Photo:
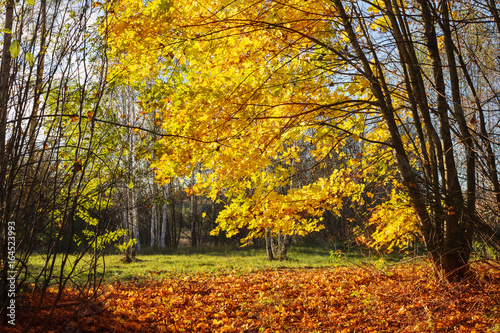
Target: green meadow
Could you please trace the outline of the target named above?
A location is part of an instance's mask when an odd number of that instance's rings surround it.
[[[290,248],[286,259],[269,261],[264,249],[250,248],[213,247],[209,248],[191,248],[177,249],[160,253],[148,253],[146,249],[144,254],[137,254],[137,261],[127,263],[123,261],[123,255],[119,254],[107,255],[99,260],[97,276],[107,283],[118,281],[127,281],[136,279],[172,277],[210,273],[212,274],[243,273],[259,270],[278,269],[316,268],[338,266],[370,266],[381,270],[385,267],[410,258],[400,254],[382,255],[377,252],[359,248],[341,248],[333,249],[315,245],[297,245]],[[78,263],[73,273],[72,280],[77,283],[81,283],[87,277],[90,255],[85,255]],[[44,264],[44,258],[41,254],[30,258],[29,266],[31,272],[40,272]],[[57,259],[54,267],[55,271],[60,270],[61,259]],[[34,280],[34,276],[29,276],[26,282],[31,284]],[[71,266],[76,266],[65,264],[65,272],[68,273]],[[73,260],[77,257],[69,256],[69,261]]]

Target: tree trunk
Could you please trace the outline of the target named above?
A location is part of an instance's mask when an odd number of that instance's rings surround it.
[[[162,214],[162,220],[161,233],[160,240],[161,238],[160,247],[163,249],[165,249],[166,245],[166,239],[168,220],[168,205],[167,201],[164,201],[163,205]]]
[[[175,225],[179,224],[179,222],[177,218],[177,212],[176,207],[177,201],[176,203],[175,198],[172,198],[171,207],[171,218],[172,216],[171,225],[171,246],[173,247],[177,247],[178,243],[177,226]]]
[[[191,215],[191,246],[196,247],[197,245],[197,237],[198,239],[197,230],[197,198],[193,193],[190,197]]]
[[[442,62],[440,58],[440,54],[435,27],[435,22],[427,1],[418,0],[421,7],[424,27],[424,35],[426,40],[432,67],[437,98],[437,109],[440,126],[440,136],[443,144],[445,172],[443,176],[443,193],[445,205],[444,227],[445,237],[442,247],[441,259],[438,263],[441,267],[445,276],[450,280],[457,280],[462,278],[467,270],[467,264],[471,249],[471,243],[467,244],[466,229],[462,218],[468,215],[465,209],[462,193],[455,161],[454,145],[451,136],[451,127],[448,113],[449,107],[447,101],[446,88]],[[456,96],[455,108],[460,108],[459,102],[460,96]],[[452,82],[452,91],[454,91],[459,82]],[[454,62],[453,49],[448,60]],[[444,1],[445,12],[447,13],[447,3]],[[452,81],[459,79],[453,77],[453,70],[451,76]],[[449,50],[451,46],[446,44],[445,49]],[[451,36],[445,37],[445,43]],[[471,155],[467,157],[470,164]],[[467,171],[471,172],[469,164]]]
[[[151,223],[150,234],[151,240],[150,247],[151,245],[151,250],[153,250],[155,246],[156,235],[155,234],[156,230],[155,229],[157,213],[157,208],[158,204],[157,204],[156,200],[153,199],[152,208],[151,215],[152,213]]]
[[[129,240],[135,238],[134,229],[133,215],[132,211],[133,207],[133,202],[132,193],[130,189],[128,189],[127,192],[127,222],[128,234]],[[128,260],[132,260],[135,259],[135,244],[134,244],[129,248],[127,250],[127,254]]]
[[[197,222],[198,218],[197,213],[197,197],[195,194],[191,194],[190,197],[191,220],[191,245],[192,247],[196,247],[198,243],[197,226]],[[191,186],[195,186],[195,172],[193,171],[191,182]]]
[[[286,259],[286,256],[288,248],[288,237],[290,237],[286,234],[282,235],[280,231],[277,236],[277,246],[276,250],[277,254],[275,257],[276,257],[280,260]]]
[[[3,43],[2,58],[0,68],[0,231],[1,247],[0,251],[2,266],[0,280],[0,316],[2,321],[7,324],[7,316],[6,305],[8,300],[7,285],[7,275],[8,271],[7,258],[7,248],[8,244],[7,239],[7,226],[9,218],[7,206],[8,204],[6,175],[8,173],[6,159],[6,132],[9,92],[9,82],[11,63],[11,58],[10,49],[12,37],[11,33],[6,31],[12,31],[14,7],[14,1],[8,0],[5,5],[5,18]]]
[[[132,209],[132,218],[133,226],[134,236],[137,242],[136,245],[137,251],[140,251],[141,247],[141,246],[138,221],[138,210],[137,197],[137,193],[135,189],[132,189],[133,206]]]
[[[469,219],[474,219],[476,203],[476,156],[473,139],[470,128],[468,127],[462,105],[462,97],[460,91],[460,85],[458,71],[454,51],[455,47],[452,38],[448,8],[448,1],[443,1],[442,7],[443,19],[443,26],[445,49],[447,55],[453,104],[453,114],[459,126],[461,137],[461,142],[465,148],[466,158],[466,199],[465,203],[458,201],[457,203],[463,207],[459,210],[465,210],[465,213],[458,217],[457,230],[451,235],[454,239],[451,247],[454,249],[458,247],[461,267],[456,267],[462,271],[462,275],[466,273],[466,269],[472,247],[473,223]],[[458,183],[459,190],[461,195],[461,189]]]
[[[274,251],[275,253],[273,241],[270,230],[266,228],[265,235],[266,250],[267,252],[268,260],[274,260]]]
[[[443,183],[441,187],[430,184],[440,178],[435,174],[430,177],[431,183],[421,185],[410,162],[400,131],[396,122],[397,116],[381,65],[376,56],[376,51],[369,41],[361,44],[351,22],[352,18],[345,11],[344,3],[340,0],[333,0],[335,6],[354,51],[362,67],[361,73],[369,80],[372,93],[376,99],[383,119],[390,136],[394,156],[403,185],[409,196],[416,213],[421,231],[429,254],[438,272],[450,280],[462,279],[470,248],[462,241],[464,236],[461,218],[465,212],[461,190],[454,158],[453,143],[451,137],[442,64],[440,60],[436,34],[431,14],[426,1],[420,1],[424,26],[424,32],[431,61],[437,98],[437,111],[440,127],[439,136],[441,140],[442,154],[437,155],[439,166],[433,170],[439,169]],[[417,74],[408,66],[412,79],[406,81],[411,83],[414,91],[422,91]],[[425,194],[430,189],[435,194],[429,215]],[[409,55],[405,53],[407,49],[403,48],[404,44],[400,42],[399,49],[401,59],[410,62]],[[362,47],[367,47],[374,61],[369,61]],[[420,99],[419,103],[420,110],[426,112],[427,108]],[[397,28],[398,21],[392,18],[391,23]],[[402,40],[398,30],[394,29],[397,38]],[[441,208],[442,198],[445,203],[445,209]],[[438,189],[442,190],[443,197],[439,194]],[[386,1],[387,7],[391,5],[390,1]],[[394,13],[388,10],[390,18]],[[429,132],[432,138],[437,135]],[[439,214],[442,210],[447,214]],[[420,93],[420,98],[424,96]]]

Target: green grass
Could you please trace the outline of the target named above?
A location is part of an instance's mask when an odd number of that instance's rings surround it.
[[[122,262],[123,255],[106,255],[105,260],[105,270],[104,281],[108,282],[150,278],[173,277],[209,273],[213,274],[242,273],[265,269],[304,268],[315,268],[337,266],[343,266],[379,263],[380,255],[375,252],[360,248],[350,249],[341,248],[334,250],[335,254],[331,255],[331,249],[316,245],[295,245],[290,248],[286,260],[267,261],[265,249],[245,248],[230,248],[226,247],[216,248],[194,249],[189,248],[172,250],[161,254],[138,254],[138,261],[127,263]],[[37,272],[42,269],[44,262],[42,256],[34,256],[30,258],[29,266],[30,272]],[[384,263],[390,264],[404,259],[401,255],[384,256]],[[74,280],[80,282],[85,278],[85,274],[75,274]],[[78,268],[84,267],[90,256],[85,256]],[[98,276],[102,276],[103,265],[101,264],[98,270]]]

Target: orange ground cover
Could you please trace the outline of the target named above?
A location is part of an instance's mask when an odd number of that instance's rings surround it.
[[[458,284],[447,284],[436,281],[428,267],[407,265],[383,272],[372,268],[347,268],[284,270],[275,270],[219,275],[203,275],[180,278],[161,278],[104,286],[105,292],[99,301],[77,302],[71,306],[71,293],[66,294],[62,302],[68,305],[57,308],[47,332],[62,327],[68,332],[134,332],[406,332],[500,332],[500,274],[496,271],[478,271],[475,278]],[[30,317],[27,311],[23,316]]]

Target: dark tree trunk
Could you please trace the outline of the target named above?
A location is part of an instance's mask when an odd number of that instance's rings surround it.
[[[266,248],[268,260],[274,260],[274,246],[273,241],[270,230],[266,229],[265,234],[265,238]]]
[[[191,246],[195,248],[198,244],[197,223],[197,198],[193,193],[190,197],[191,213]]]
[[[8,279],[7,281],[8,268],[7,261],[8,255],[7,246],[8,248],[7,235],[9,216],[8,211],[9,201],[6,176],[8,172],[6,154],[6,132],[9,92],[10,86],[11,55],[10,49],[12,38],[12,34],[6,31],[12,31],[13,23],[14,1],[8,0],[5,5],[5,13],[4,30],[2,57],[0,67],[0,232],[1,246],[0,253],[2,264],[0,279],[0,316],[2,321],[6,324],[8,319],[6,309],[8,298]]]
[[[413,95],[409,98],[417,134],[421,140],[429,143],[429,151],[425,145],[419,146],[425,178],[418,177],[412,167],[405,147],[397,120],[397,113],[392,103],[392,97],[376,52],[367,35],[363,35],[363,44],[351,24],[353,15],[348,15],[342,0],[333,0],[357,59],[363,68],[359,71],[370,81],[370,86],[391,139],[391,145],[402,183],[409,196],[418,218],[419,225],[430,257],[439,275],[451,281],[458,280],[465,276],[471,248],[473,211],[475,203],[475,158],[469,133],[461,105],[456,68],[451,41],[449,39],[448,59],[453,59],[450,77],[456,81],[452,83],[453,114],[461,130],[461,141],[467,152],[467,208],[459,182],[449,116],[450,108],[447,102],[446,88],[435,28],[434,16],[425,0],[419,1],[422,12],[421,16],[426,44],[433,72],[434,94],[437,100],[436,112],[439,122],[439,133],[435,131],[431,118],[420,66],[414,51],[405,18],[401,13],[398,1],[385,0],[386,8],[385,12],[389,17],[404,71],[408,92]]]

